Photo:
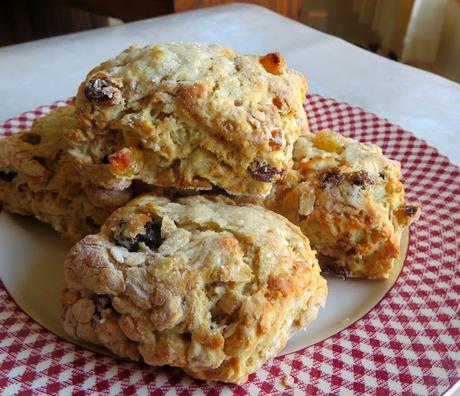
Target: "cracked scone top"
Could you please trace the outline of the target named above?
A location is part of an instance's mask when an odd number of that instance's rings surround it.
[[[76,102],[77,115],[88,125],[98,130],[96,137],[88,136],[89,145],[101,135],[119,134],[118,144],[85,158],[96,163],[109,162],[112,173],[123,178],[139,179],[149,184],[166,187],[208,189],[215,185],[234,195],[263,196],[270,192],[271,183],[280,178],[290,166],[293,143],[299,135],[308,131],[306,115],[303,107],[307,86],[302,74],[288,68],[282,54],[274,53],[263,56],[234,54],[232,50],[220,46],[191,43],[149,45],[143,48],[132,46],[116,57],[92,69],[79,89]],[[89,150],[83,148],[81,153],[83,161]]]
[[[371,144],[362,144],[332,131],[321,131],[320,133],[302,137],[295,143],[293,154],[294,166],[272,192],[266,201],[265,206],[285,216],[300,227],[318,254],[319,262],[323,269],[338,273],[346,277],[364,277],[372,279],[383,279],[390,275],[394,261],[400,255],[400,240],[403,229],[415,221],[419,214],[419,206],[408,204],[405,199],[399,163],[386,158],[379,147]]]
[[[40,220],[51,224],[67,242],[74,243],[84,236],[98,231],[99,227],[114,210],[123,205],[131,198],[132,192],[128,183],[113,182],[110,189],[95,185],[79,175],[79,166],[67,152],[67,142],[64,137],[68,131],[80,127],[80,122],[75,118],[73,105],[68,105],[57,109],[35,121],[32,128],[0,140],[0,206],[9,211],[24,215],[33,215]]]
[[[302,328],[315,317],[327,294],[326,281],[321,277],[315,254],[299,229],[284,218],[259,206],[237,205],[228,199],[197,196],[170,201],[166,198],[147,195],[136,199],[114,213],[107,221],[99,234],[86,237],[71,249],[65,264],[65,290],[62,296],[64,329],[73,337],[104,345],[117,355],[153,365],[179,366],[192,376],[200,379],[242,383],[265,362],[280,351],[293,331]]]

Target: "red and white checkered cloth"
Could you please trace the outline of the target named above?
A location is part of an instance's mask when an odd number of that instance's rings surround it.
[[[408,199],[423,203],[422,217],[411,230],[410,245],[405,265],[397,282],[380,303],[360,320],[341,332],[309,348],[270,361],[251,377],[247,385],[235,386],[193,380],[176,369],[153,368],[115,361],[88,351],[60,339],[36,323],[19,309],[0,282],[0,297],[3,302],[0,308],[0,394],[13,394],[24,392],[55,394],[59,393],[150,394],[211,395],[248,394],[408,394],[439,395],[451,388],[460,378],[460,169],[420,139],[375,115],[334,100],[311,95],[306,106],[312,130],[330,128],[361,141],[379,144],[387,156],[401,162]],[[32,121],[64,102],[59,102],[23,114],[0,125],[0,135],[9,135],[31,125]],[[287,374],[294,378],[295,388],[285,388],[282,379]]]

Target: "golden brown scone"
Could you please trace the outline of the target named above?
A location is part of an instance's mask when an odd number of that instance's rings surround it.
[[[83,181],[79,175],[78,164],[74,163],[68,154],[64,137],[68,129],[79,128],[80,122],[74,117],[74,106],[65,106],[58,109],[36,121],[31,129],[0,140],[0,206],[9,211],[24,215],[33,215],[43,222],[50,223],[62,236],[67,241],[74,243],[85,235],[97,232],[100,226],[115,209],[125,204],[131,197],[130,183],[111,185],[119,190],[111,190],[96,186],[87,181]]]
[[[99,234],[86,237],[72,248],[65,262],[65,290],[62,296],[64,329],[73,337],[103,345],[119,356],[135,360],[142,360],[153,366],[166,365],[179,367],[195,378],[244,384],[248,377],[283,348],[292,332],[305,326],[316,317],[319,307],[324,304],[327,292],[326,282],[321,276],[315,255],[299,228],[284,218],[259,206],[237,205],[227,198],[195,196],[172,201],[163,197],[144,195],[117,210],[103,226]]]
[[[109,170],[119,178],[140,180],[150,185],[178,188],[211,189],[214,184],[232,194],[262,197],[268,194],[272,184],[290,167],[293,144],[300,134],[308,132],[306,115],[303,106],[307,85],[302,74],[288,68],[282,54],[274,53],[263,56],[249,55],[240,56],[221,46],[190,43],[149,45],[143,48],[132,46],[114,58],[92,69],[79,89],[76,102],[77,115],[89,126],[91,132],[77,144],[74,153],[82,163],[98,165]],[[106,142],[108,135],[112,143]]]
[[[405,202],[399,163],[386,158],[377,146],[370,144],[362,144],[331,131],[322,132],[299,138],[294,147],[294,167],[276,187],[265,203],[266,207],[282,214],[299,226],[310,241],[312,246],[318,253],[318,258],[322,268],[348,277],[365,277],[371,279],[383,279],[388,277],[391,272],[394,261],[400,254],[400,241],[402,230],[416,220],[420,209],[418,205],[412,205]]]

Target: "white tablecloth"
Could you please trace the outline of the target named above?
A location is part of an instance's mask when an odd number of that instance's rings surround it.
[[[94,30],[0,48],[0,122],[43,104],[73,96],[79,83],[93,66],[108,58],[112,57],[133,43],[143,44],[173,41],[197,41],[223,44],[243,53],[262,53],[277,50],[285,55],[290,66],[298,69],[306,75],[312,92],[362,107],[390,120],[429,142],[458,165],[460,164],[460,85],[444,78],[380,57],[337,38],[322,33],[260,7],[251,5],[234,4],[232,5],[205,9],[106,28]]]

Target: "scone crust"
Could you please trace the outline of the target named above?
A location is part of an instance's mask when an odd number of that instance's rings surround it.
[[[33,215],[43,222],[50,223],[68,243],[75,243],[84,236],[96,232],[113,210],[125,204],[131,197],[131,190],[125,185],[117,190],[110,190],[94,185],[80,175],[79,164],[68,154],[65,136],[67,132],[81,127],[81,122],[76,119],[73,105],[58,108],[37,120],[30,129],[0,140],[0,204],[5,210],[24,215]]]
[[[394,261],[400,254],[400,241],[402,230],[416,219],[420,209],[418,205],[412,205],[405,202],[404,193],[399,163],[386,158],[379,147],[371,144],[362,144],[332,131],[323,131],[303,137],[296,142],[293,153],[294,167],[276,187],[265,203],[266,207],[276,211],[300,226],[304,234],[309,238],[313,248],[317,250],[320,264],[325,271],[329,270],[345,277],[365,277],[371,279],[385,279],[390,275]]]
[[[180,367],[195,378],[240,383],[283,348],[292,331],[303,327],[316,317],[318,309],[325,301],[327,289],[325,280],[321,277],[315,254],[298,228],[282,217],[259,206],[237,205],[225,198],[188,197],[172,201],[166,198],[147,195],[136,199],[114,213],[103,226],[99,234],[86,237],[71,250],[65,264],[65,290],[62,297],[64,326],[69,335],[92,342],[101,343],[118,355],[136,360],[141,359],[151,365],[168,365]]]
[[[102,153],[100,157],[93,157],[93,161],[101,164],[102,156],[111,155],[112,172],[120,177],[139,179],[149,184],[166,187],[208,189],[216,185],[235,195],[264,196],[270,191],[271,183],[279,179],[290,166],[293,142],[309,129],[303,104],[308,86],[301,74],[288,68],[281,54],[276,53],[261,57],[254,55],[238,56],[229,49],[221,46],[192,43],[174,43],[140,47],[132,46],[116,57],[92,69],[80,86],[76,102],[77,114],[84,122],[101,135],[118,133],[119,137],[111,152]],[[92,136],[87,144],[98,144]],[[126,158],[133,162],[126,168]]]

